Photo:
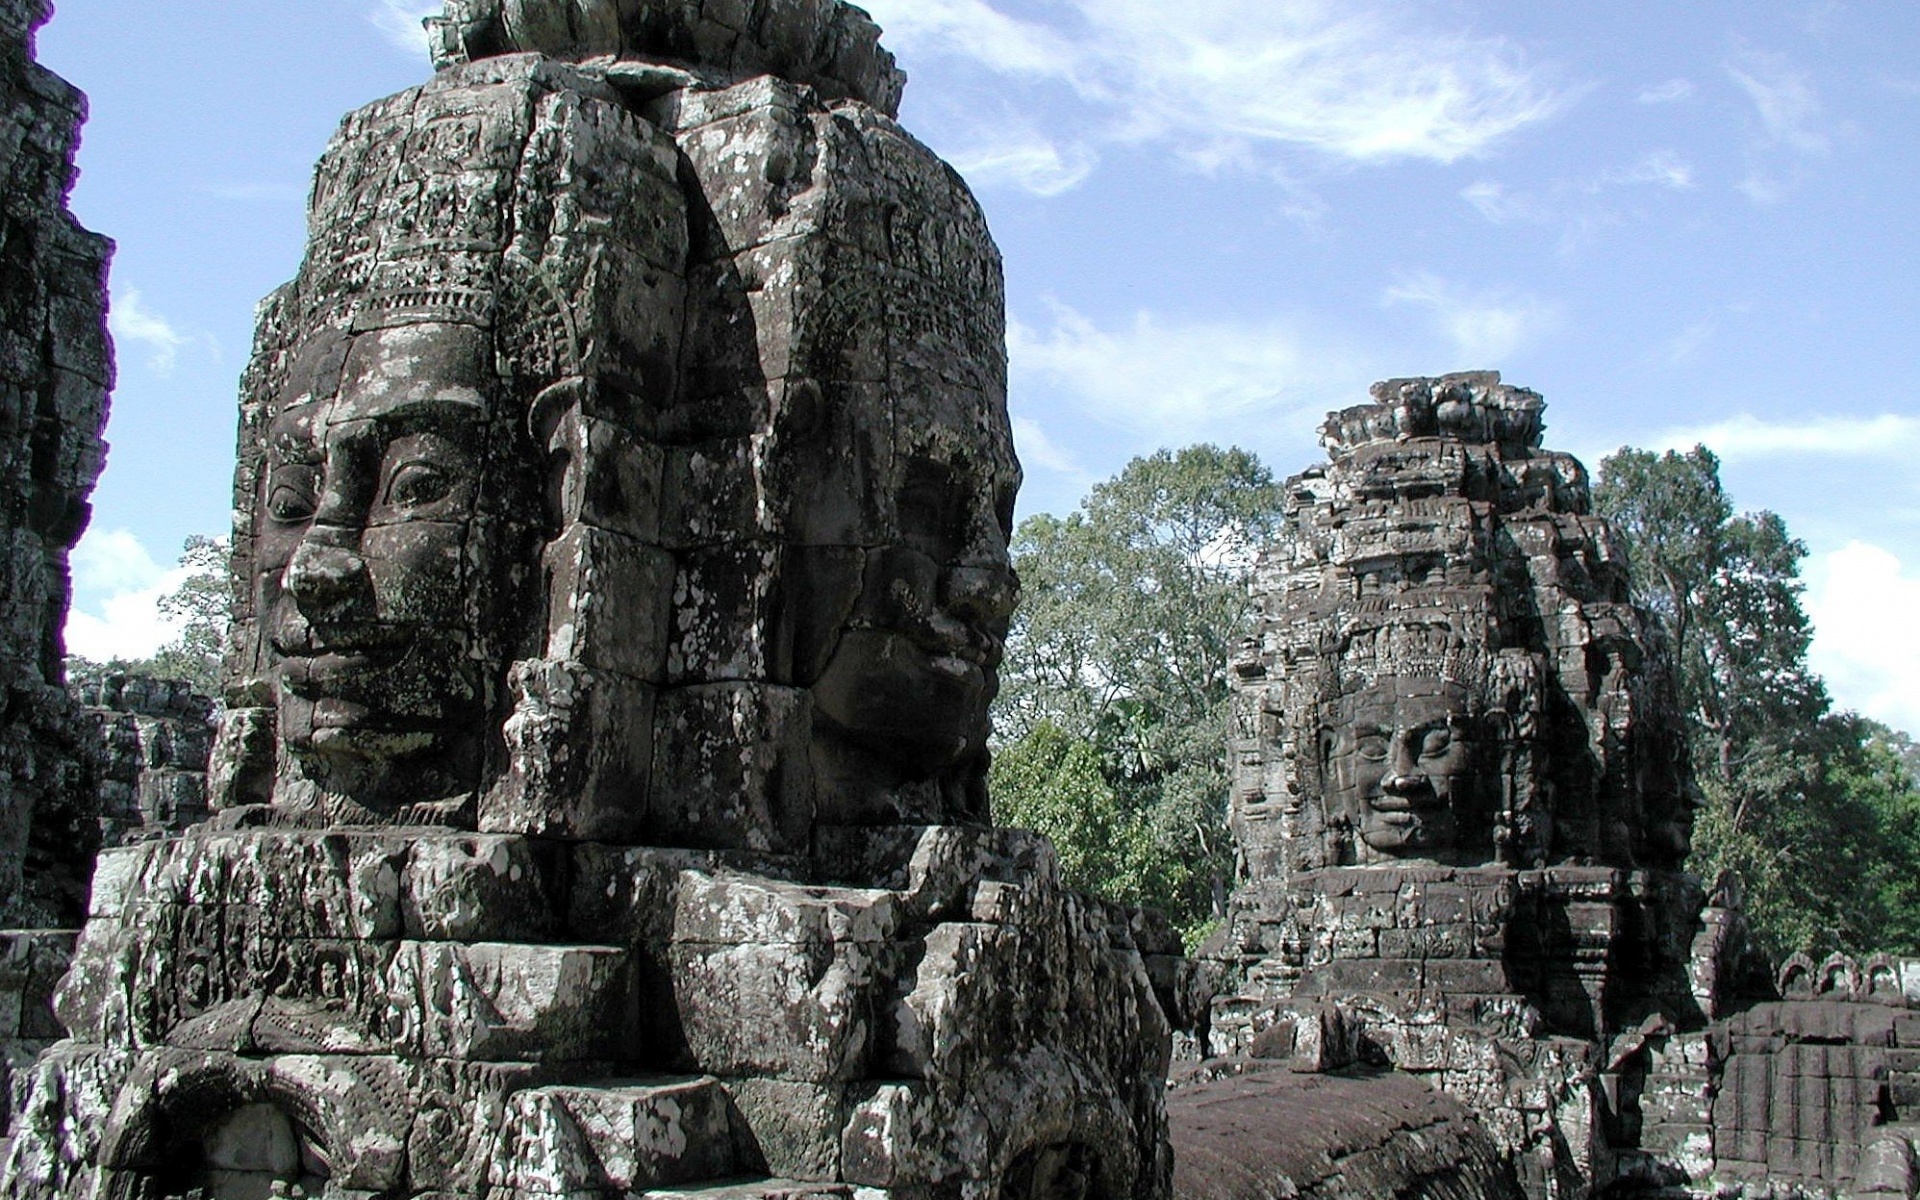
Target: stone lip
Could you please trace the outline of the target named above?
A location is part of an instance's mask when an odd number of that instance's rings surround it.
[[[813,87],[828,99],[854,99],[896,117],[906,78],[879,41],[881,31],[864,10],[838,0],[447,0],[444,12],[426,20],[437,69],[507,53],[531,51],[572,60],[602,58],[660,60],[711,75],[719,86],[768,73]]]

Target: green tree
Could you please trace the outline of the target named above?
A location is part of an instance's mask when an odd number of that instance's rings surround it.
[[[1125,825],[1147,837],[1159,861],[1181,864],[1128,884],[1191,929],[1221,912],[1231,871],[1231,847],[1225,825],[1228,664],[1249,618],[1247,583],[1255,551],[1272,537],[1281,516],[1283,495],[1268,469],[1246,450],[1200,445],[1134,459],[1114,478],[1096,486],[1073,514],[1033,516],[1019,526],[1012,549],[1023,584],[1023,602],[1010,634],[996,719],[1008,754],[1037,737],[1052,753],[1060,750],[1046,728],[1093,749]],[[1039,802],[1019,792],[1025,777],[996,776],[996,802],[1003,813],[1027,811]]]
[[[1696,826],[1694,866],[1705,877],[1731,867],[1745,876],[1753,925],[1773,951],[1905,949],[1887,942],[1908,919],[1887,907],[1919,901],[1886,875],[1890,822],[1901,820],[1911,793],[1911,774],[1897,774],[1898,754],[1891,742],[1876,746],[1872,725],[1850,714],[1834,714],[1823,682],[1806,662],[1813,629],[1801,603],[1800,564],[1808,552],[1773,512],[1736,514],[1720,480],[1718,459],[1702,446],[1685,453],[1624,449],[1602,462],[1594,503],[1622,537],[1634,575],[1636,598],[1662,620],[1678,662],[1681,697],[1705,804]]]
[[[1064,880],[1071,886],[1126,904],[1150,904],[1164,889],[1158,876],[1166,865],[1183,870],[1183,864],[1165,864],[1153,854],[1153,833],[1137,815],[1125,811],[1103,771],[1099,751],[1091,742],[1071,736],[1052,723],[1044,720],[1024,736],[996,753],[990,772],[995,817],[1000,823],[1038,831],[1052,840],[1060,856]]]
[[[160,614],[181,623],[179,634],[149,658],[97,663],[76,655],[68,657],[67,670],[70,681],[85,682],[113,674],[138,674],[189,681],[203,695],[218,697],[221,663],[229,619],[228,545],[226,539],[194,534],[186,539],[178,565],[189,572],[177,588],[158,600]]]

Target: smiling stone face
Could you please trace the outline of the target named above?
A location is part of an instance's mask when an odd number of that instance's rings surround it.
[[[1013,487],[1009,462],[997,467],[993,455],[906,458],[895,502],[896,542],[866,554],[864,574],[851,616],[813,692],[828,729],[888,756],[933,771],[945,770],[980,754],[988,734],[988,707],[997,691],[996,674],[1017,591],[1007,546],[1005,519]]]
[[[475,787],[479,767],[478,734],[490,695],[497,695],[508,663],[482,635],[503,587],[489,570],[516,557],[513,526],[482,509],[481,496],[500,491],[489,460],[505,433],[492,419],[491,336],[472,326],[423,322],[349,336],[322,332],[303,346],[269,423],[257,505],[253,586],[255,610],[261,615],[283,746],[313,774],[351,776],[400,763],[411,763],[416,803]],[[440,787],[427,786],[421,770],[437,777]]]
[[[1346,816],[1367,849],[1389,857],[1440,857],[1459,846],[1470,813],[1477,744],[1466,690],[1436,678],[1400,677],[1383,680],[1339,704],[1340,718],[1323,734],[1328,811]]]

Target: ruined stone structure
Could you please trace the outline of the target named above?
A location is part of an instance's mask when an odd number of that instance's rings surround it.
[[[1193,1200],[1352,1193],[1397,1197],[1637,1195],[1912,1196],[1920,1182],[1907,1121],[1920,1101],[1920,965],[1895,960],[1794,962],[1773,973],[1747,940],[1736,879],[1703,890],[1684,870],[1693,804],[1664,646],[1627,597],[1626,568],[1609,528],[1590,514],[1586,472],[1572,457],[1541,449],[1541,397],[1485,373],[1380,383],[1372,403],[1331,415],[1322,432],[1332,462],[1290,480],[1286,527],[1258,569],[1259,633],[1238,661],[1233,822],[1244,873],[1229,923],[1207,952],[1221,985],[1211,1009],[1211,1060],[1177,1087],[1170,1100],[1180,1194]],[[1338,1086],[1358,1125],[1316,1120]],[[1259,1148],[1296,1130],[1284,1155]]]
[[[1005,410],[1001,267],[979,211],[960,179],[892,121],[902,82],[864,15],[836,0],[454,0],[431,25],[441,61],[431,82],[349,115],[318,169],[305,265],[265,303],[242,391],[233,646],[207,826],[102,854],[88,924],[56,1006],[71,1036],[40,1061],[0,1183],[10,1198],[312,1195],[550,1200],[658,1195],[1116,1200],[1166,1195],[1166,1027],[1127,914],[1065,892],[1045,841],[985,823],[986,710],[1016,588],[1005,549],[1018,477]]]
[[[72,688],[90,726],[94,753],[91,774],[99,808],[102,845],[113,846],[179,832],[208,818],[207,775],[214,728],[212,702],[186,682],[139,675],[111,674]]]
[[[90,517],[87,500],[103,463],[102,431],[113,370],[105,325],[105,272],[111,244],[81,228],[65,207],[85,101],[79,92],[32,61],[32,33],[49,15],[46,0],[0,0],[0,923],[10,927],[79,925],[94,841],[88,795],[81,781],[85,744],[63,684],[61,631],[69,599],[68,555]]]
[[[1231,921],[1214,948],[1227,982],[1213,1006],[1211,1040],[1216,1054],[1258,1053],[1320,1070],[1368,1060],[1425,1078],[1473,1108],[1532,1196],[1576,1195],[1610,1178],[1614,1094],[1626,1065],[1607,1057],[1618,1036],[1651,1023],[1702,1024],[1690,968],[1700,894],[1682,870],[1693,812],[1670,678],[1646,620],[1628,601],[1626,569],[1610,530],[1589,512],[1586,472],[1572,457],[1541,449],[1541,398],[1486,373],[1378,384],[1372,403],[1334,414],[1322,430],[1332,463],[1290,480],[1286,530],[1260,564],[1258,637],[1238,662],[1232,822],[1244,863]]]

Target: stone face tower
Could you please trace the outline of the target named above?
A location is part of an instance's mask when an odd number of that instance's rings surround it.
[[[1333,1065],[1359,1054],[1426,1076],[1474,1106],[1535,1195],[1564,1194],[1604,1179],[1608,1116],[1598,1048],[1647,1021],[1701,1024],[1689,966],[1702,897],[1683,871],[1693,807],[1671,680],[1646,618],[1628,602],[1626,569],[1609,528],[1590,513],[1586,472],[1571,456],[1540,449],[1542,399],[1489,373],[1383,382],[1370,403],[1332,415],[1322,431],[1332,461],[1291,480],[1286,530],[1259,567],[1259,635],[1239,661],[1232,820],[1244,863],[1230,926],[1216,945],[1232,993],[1215,1001],[1212,1037],[1216,1052],[1246,1051],[1264,1030],[1282,1029],[1303,1061]]]
[[[986,713],[1015,587],[1005,548],[1018,476],[1006,414],[1000,265],[979,210],[959,178],[891,120],[902,82],[865,15],[835,0],[453,0],[431,24],[440,70],[432,82],[349,115],[318,169],[306,263],[265,305],[243,389],[234,558],[235,640],[208,827],[103,855],[89,926],[57,1006],[73,1037],[42,1061],[5,1169],[7,1196],[577,1198],[643,1195],[1110,1200],[1164,1196],[1166,1027],[1126,915],[1066,893],[1043,840],[985,826]]]

